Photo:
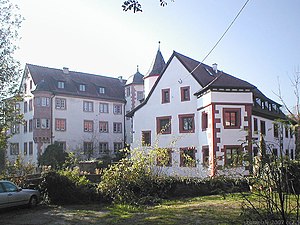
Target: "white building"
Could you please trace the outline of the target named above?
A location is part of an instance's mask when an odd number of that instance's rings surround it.
[[[9,146],[7,154],[9,160],[14,160],[20,154],[26,162],[36,163],[38,156],[42,154],[47,146],[55,142],[59,142],[66,151],[73,151],[87,159],[100,157],[107,154],[113,156],[116,151],[123,148],[125,139],[124,120],[125,99],[124,98],[124,84],[122,80],[96,75],[71,71],[67,68],[60,69],[56,69],[27,64],[25,69],[20,88],[21,93],[23,94],[24,100],[18,106],[24,115],[24,125],[18,125],[18,129],[13,129],[14,135],[9,141]]]
[[[159,147],[169,149],[169,166],[162,168],[167,174],[204,177],[209,175],[235,173],[244,175],[248,174],[251,167],[251,159],[258,154],[259,149],[255,143],[263,137],[270,149],[278,154],[282,148],[289,157],[294,158],[295,140],[289,129],[281,124],[273,123],[277,119],[287,119],[280,109],[280,105],[263,95],[254,85],[218,70],[216,65],[210,67],[174,51],[164,69],[154,82],[152,87],[144,87],[150,91],[144,102],[126,115],[133,118],[133,148],[143,145],[147,148]],[[192,165],[187,159],[187,154],[192,161]],[[281,142],[283,147],[279,148]]]

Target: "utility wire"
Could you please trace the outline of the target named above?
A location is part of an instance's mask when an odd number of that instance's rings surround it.
[[[229,30],[232,26],[239,16],[250,0],[247,0],[238,13],[234,19],[228,27],[223,34],[216,43],[213,47],[204,58],[190,73],[191,75],[202,63],[203,65],[203,63],[213,51],[224,37]]]

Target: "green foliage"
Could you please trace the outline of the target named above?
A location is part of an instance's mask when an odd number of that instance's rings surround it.
[[[97,192],[96,188],[92,185],[88,185],[88,182],[80,180],[81,179],[75,178],[74,174],[71,175],[69,174],[66,176],[56,172],[48,172],[50,173],[44,174],[44,178],[41,187],[41,192],[45,202],[56,204],[75,204],[87,203],[95,201],[101,201],[101,196]]]
[[[62,168],[63,165],[68,155],[65,151],[64,153],[63,147],[56,142],[53,144],[48,146],[43,154],[39,157],[38,162],[40,166],[50,166],[54,169]]]
[[[90,184],[90,182],[85,176],[81,175],[80,176],[80,172],[79,167],[75,167],[72,169],[68,168],[63,170],[59,170],[58,173],[59,175],[67,177],[68,179],[77,185],[82,185],[82,186]]]
[[[14,59],[14,53],[16,49],[14,42],[18,39],[18,35],[17,31],[19,28],[22,20],[21,16],[17,13],[17,7],[8,0],[0,0],[0,32],[1,36],[0,53],[0,172],[4,169],[5,161],[5,153],[7,146],[7,141],[10,136],[8,132],[12,125],[20,123],[22,118],[18,110],[15,106],[16,102],[20,100],[20,97],[16,95],[17,91],[17,83],[21,76],[21,71],[19,67],[19,63]]]

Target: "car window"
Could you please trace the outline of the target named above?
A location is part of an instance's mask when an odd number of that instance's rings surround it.
[[[0,193],[3,193],[4,191],[4,190],[1,183],[0,184]]]
[[[8,182],[4,182],[2,183],[7,192],[15,192],[19,189],[13,184]]]

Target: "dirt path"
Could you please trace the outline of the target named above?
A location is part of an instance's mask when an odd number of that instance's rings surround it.
[[[98,205],[84,205],[61,206],[50,206],[40,205],[33,209],[21,208],[15,208],[3,210],[0,211],[0,224],[11,225],[53,225],[57,224],[62,225],[74,224],[76,225],[91,224],[95,224],[100,222],[103,217],[108,213],[104,210]]]

